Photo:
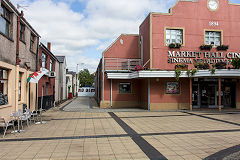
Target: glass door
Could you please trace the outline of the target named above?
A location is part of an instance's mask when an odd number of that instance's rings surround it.
[[[208,95],[208,107],[211,108],[217,108],[217,94],[216,96],[217,88],[218,86],[215,84],[210,84],[208,87],[208,91],[207,89]]]

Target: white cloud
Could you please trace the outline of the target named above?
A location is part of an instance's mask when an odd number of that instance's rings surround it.
[[[98,59],[90,57],[100,57],[93,54],[99,54],[106,48],[122,33],[138,33],[139,26],[149,12],[167,12],[169,3],[172,3],[177,0],[119,0],[121,1],[113,0],[34,0],[33,2],[29,0],[11,0],[15,4],[28,5],[27,10],[25,10],[25,17],[41,36],[41,41],[46,44],[47,41],[52,42],[52,50],[54,54],[59,54],[66,55],[68,60],[67,63],[74,66],[81,61],[79,58],[87,61],[86,66],[97,69]],[[86,8],[75,13],[71,8],[71,4],[77,1],[87,7]],[[89,51],[86,49],[94,47],[96,45],[96,53],[89,53],[89,58],[82,55],[82,54]]]

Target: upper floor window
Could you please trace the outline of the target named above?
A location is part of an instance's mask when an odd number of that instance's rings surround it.
[[[50,61],[50,66],[49,70],[52,71],[53,71],[53,62],[51,58]]]
[[[177,43],[183,44],[183,30],[181,29],[166,29],[166,43],[167,45],[172,43],[176,44],[174,43]]]
[[[205,31],[205,44],[207,45],[220,46],[221,44],[221,32],[219,31]]]
[[[20,40],[24,42],[25,42],[25,25],[21,23],[20,24]]]
[[[31,33],[30,40],[30,49],[33,53],[34,52],[35,46],[34,47],[35,41],[35,36],[32,34]]]
[[[10,36],[10,28],[11,20],[10,16],[11,14],[9,10],[3,6],[1,6],[0,11],[1,14],[0,19],[0,32],[1,32],[8,37]]]
[[[42,68],[46,68],[46,54],[42,53],[41,59],[42,63]]]

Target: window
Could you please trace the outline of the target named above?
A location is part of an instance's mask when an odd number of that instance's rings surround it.
[[[131,83],[119,83],[119,93],[131,93]]]
[[[20,40],[24,42],[25,42],[25,25],[21,23],[20,24]]]
[[[50,61],[50,71],[53,71],[53,62],[51,58]]]
[[[205,44],[207,45],[220,46],[221,44],[221,32],[217,31],[205,31]]]
[[[10,18],[10,11],[8,10],[3,6],[1,6],[0,11],[1,14],[0,19],[0,32],[1,32],[8,37],[9,37],[10,33],[10,21],[11,23]]]
[[[4,105],[8,104],[8,71],[2,68],[0,68],[0,105]]]
[[[43,52],[41,58],[42,64],[42,68],[46,68],[46,56]]]
[[[166,29],[166,43],[167,45],[173,43],[178,43],[183,44],[183,30],[181,29]]]
[[[50,83],[46,82],[45,91],[45,96],[48,96],[48,88],[49,84]]]
[[[34,48],[35,36],[32,34],[31,33],[30,40],[30,50],[34,52]]]
[[[21,92],[22,84],[21,86],[22,78],[22,73],[19,73],[19,77],[18,88],[18,101],[21,101]]]

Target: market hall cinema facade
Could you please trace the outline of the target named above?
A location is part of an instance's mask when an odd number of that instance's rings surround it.
[[[217,108],[220,110],[223,108],[231,108],[240,109],[240,70],[234,68],[231,63],[233,59],[240,58],[240,47],[239,43],[240,39],[240,4],[232,4],[226,0],[179,0],[169,11],[169,13],[150,13],[142,23],[139,29],[139,35],[129,35],[123,34],[110,46],[104,52],[96,73],[96,97],[101,108],[138,107],[151,110],[173,110],[184,109],[191,110],[195,108]],[[140,69],[144,66],[144,70]]]

